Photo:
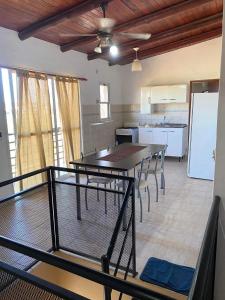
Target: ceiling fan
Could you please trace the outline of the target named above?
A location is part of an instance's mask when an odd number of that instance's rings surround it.
[[[89,33],[91,34],[85,33],[70,33],[59,34],[62,36],[70,37],[96,37],[98,44],[96,48],[93,50],[97,53],[102,53],[102,49],[110,47],[110,51],[112,55],[116,55],[118,53],[118,49],[116,45],[114,45],[113,41],[113,37],[116,36],[120,37],[125,37],[131,39],[148,40],[151,36],[151,34],[147,33],[141,33],[119,32],[113,32],[113,28],[114,28],[116,22],[114,19],[106,17],[106,12],[107,4],[104,3],[100,5],[101,8],[103,13],[103,17],[96,20],[97,25],[98,29],[97,33]]]

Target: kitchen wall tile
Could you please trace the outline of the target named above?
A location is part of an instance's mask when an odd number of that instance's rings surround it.
[[[154,113],[150,114],[140,114],[140,104],[125,104],[127,105],[119,104],[111,105],[111,121],[102,123],[100,119],[99,112],[99,106],[95,104],[93,105],[82,105],[81,109],[82,115],[82,125],[83,145],[83,149],[84,153],[88,153],[92,151],[96,148],[98,149],[103,148],[115,143],[115,129],[121,127],[126,122],[137,122],[141,125],[158,123],[163,122],[165,115],[166,119],[166,122],[179,123],[188,123],[188,103],[183,104],[177,104],[159,105],[155,105]],[[101,123],[97,125],[92,125],[96,123]]]
[[[164,121],[164,115],[166,118],[166,122],[181,123],[188,123],[189,105],[188,103],[180,104],[154,105],[154,113],[150,114],[141,114],[140,111],[140,105],[138,104],[124,105],[123,115],[124,119],[124,122],[138,122],[142,125],[152,123],[159,123]]]
[[[100,119],[99,112],[99,105],[83,105],[81,109],[82,113],[82,124],[83,146],[83,152],[88,153],[94,151],[95,147],[97,149],[105,148],[115,143],[115,132],[116,128],[123,126],[123,113],[122,115],[123,106],[118,104],[116,105],[111,105],[111,121],[102,123]],[[97,125],[96,123],[101,123]]]

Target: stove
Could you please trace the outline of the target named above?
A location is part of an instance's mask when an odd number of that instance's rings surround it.
[[[138,143],[138,127],[124,127],[116,129],[116,140],[118,144],[127,143]]]

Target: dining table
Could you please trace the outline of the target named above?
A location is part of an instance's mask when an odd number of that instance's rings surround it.
[[[104,149],[83,157],[77,160],[69,162],[73,165],[76,170],[83,169],[96,169],[101,172],[108,171],[117,171],[120,175],[127,176],[129,171],[135,169],[135,167],[141,163],[143,159],[154,155],[164,150],[165,145],[155,144],[142,144],[128,143],[123,143],[112,148]],[[77,212],[77,219],[81,221],[81,204],[80,189],[78,185],[76,188]],[[80,175],[77,171],[76,176],[76,183],[79,184],[80,182]],[[123,190],[125,191],[125,184],[124,182]],[[135,171],[134,172],[134,178],[135,176]]]

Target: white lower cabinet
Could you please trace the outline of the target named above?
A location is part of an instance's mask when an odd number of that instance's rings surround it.
[[[163,128],[139,128],[139,143],[146,144],[166,144],[168,145],[166,153],[166,156],[178,157],[182,157],[186,154],[187,148],[187,127],[181,128],[165,128],[161,127]]]
[[[154,143],[153,142],[153,128],[139,128],[139,143],[146,144]]]
[[[166,155],[169,156],[182,157],[185,153],[185,151],[183,151],[183,128],[172,128],[174,129],[169,129],[167,133],[167,144],[168,146]]]
[[[156,144],[167,144],[167,134],[166,130],[165,130],[162,128],[153,128],[153,133],[154,135],[153,142],[151,143]]]

